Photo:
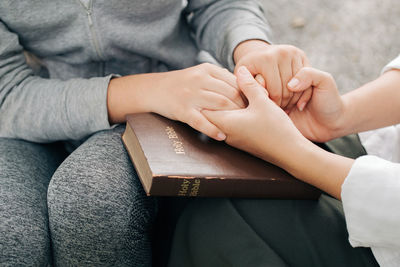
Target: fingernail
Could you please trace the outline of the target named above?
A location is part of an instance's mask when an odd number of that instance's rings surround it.
[[[218,133],[217,135],[217,139],[220,141],[222,141],[226,139],[226,135],[222,133]]]
[[[238,70],[238,73],[242,75],[246,75],[248,72],[248,71],[245,66],[240,66]]]
[[[306,102],[304,102],[300,104],[299,107],[299,111],[303,111],[304,108],[306,104]]]
[[[288,85],[288,87],[292,88],[292,89],[296,87],[300,82],[297,78],[292,78],[287,85]]]

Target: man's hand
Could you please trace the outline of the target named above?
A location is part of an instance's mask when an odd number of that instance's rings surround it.
[[[294,93],[287,88],[287,84],[292,77],[303,67],[309,65],[307,57],[303,51],[293,46],[287,45],[271,45],[263,41],[257,40],[250,40],[241,43],[236,48],[234,52],[234,60],[236,64],[235,73],[240,66],[244,66],[250,71],[253,76],[260,74],[265,82],[258,78],[257,81],[263,83],[262,85],[266,88],[271,99],[284,110],[288,112],[294,107],[304,92]],[[309,94],[310,92],[306,90],[305,94]]]

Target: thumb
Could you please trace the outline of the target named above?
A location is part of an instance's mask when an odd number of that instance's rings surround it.
[[[298,71],[294,77],[288,82],[287,86],[290,91],[295,92],[301,92],[306,90],[311,87],[311,86],[315,88],[324,90],[325,89],[329,90],[336,87],[335,82],[333,78],[329,73],[325,72],[312,68],[308,67],[304,67]]]
[[[246,97],[250,103],[255,100],[261,98],[265,100],[267,98],[267,94],[265,93],[265,89],[256,81],[246,67],[242,66],[240,68],[239,66],[237,73],[236,72],[237,78],[237,82],[239,87]]]
[[[226,135],[228,124],[232,121],[227,118],[228,117],[230,112],[234,112],[233,111],[219,110],[215,111],[209,110],[202,110],[201,112],[205,117],[207,120],[213,124],[223,132],[224,132]]]

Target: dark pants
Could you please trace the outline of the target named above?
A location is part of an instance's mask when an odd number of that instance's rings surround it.
[[[175,231],[169,262],[169,266],[300,266],[378,266],[369,248],[353,248],[349,245],[344,215],[341,202],[326,195],[322,195],[318,200],[279,200],[257,199],[194,199],[189,201],[180,218]],[[365,154],[355,135],[326,144],[327,148],[337,153],[353,157]]]

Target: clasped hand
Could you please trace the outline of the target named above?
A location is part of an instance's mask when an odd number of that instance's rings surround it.
[[[203,110],[202,112],[209,120],[226,134],[226,142],[231,145],[260,157],[279,166],[284,167],[286,159],[291,155],[301,152],[302,148],[311,144],[307,139],[321,142],[331,139],[340,126],[342,115],[344,111],[344,106],[333,79],[329,74],[312,68],[302,68],[288,83],[288,88],[294,93],[298,93],[312,89],[312,95],[303,102],[298,101],[297,106],[287,113],[269,98],[268,92],[253,77],[246,67],[240,66],[236,72],[238,85],[249,102],[245,109],[216,111]]]
[[[236,65],[235,76],[227,70],[210,64],[204,64],[181,70],[157,75],[157,83],[161,86],[155,86],[153,91],[154,95],[149,103],[150,111],[158,113],[169,118],[185,122],[194,128],[217,140],[223,140],[232,145],[280,166],[288,154],[297,153],[306,144],[310,143],[307,139],[320,142],[326,141],[335,137],[341,125],[341,118],[344,111],[344,104],[338,93],[334,80],[329,74],[307,67],[308,63],[304,53],[295,47],[282,45],[274,46],[253,40],[239,45],[234,54]]]

